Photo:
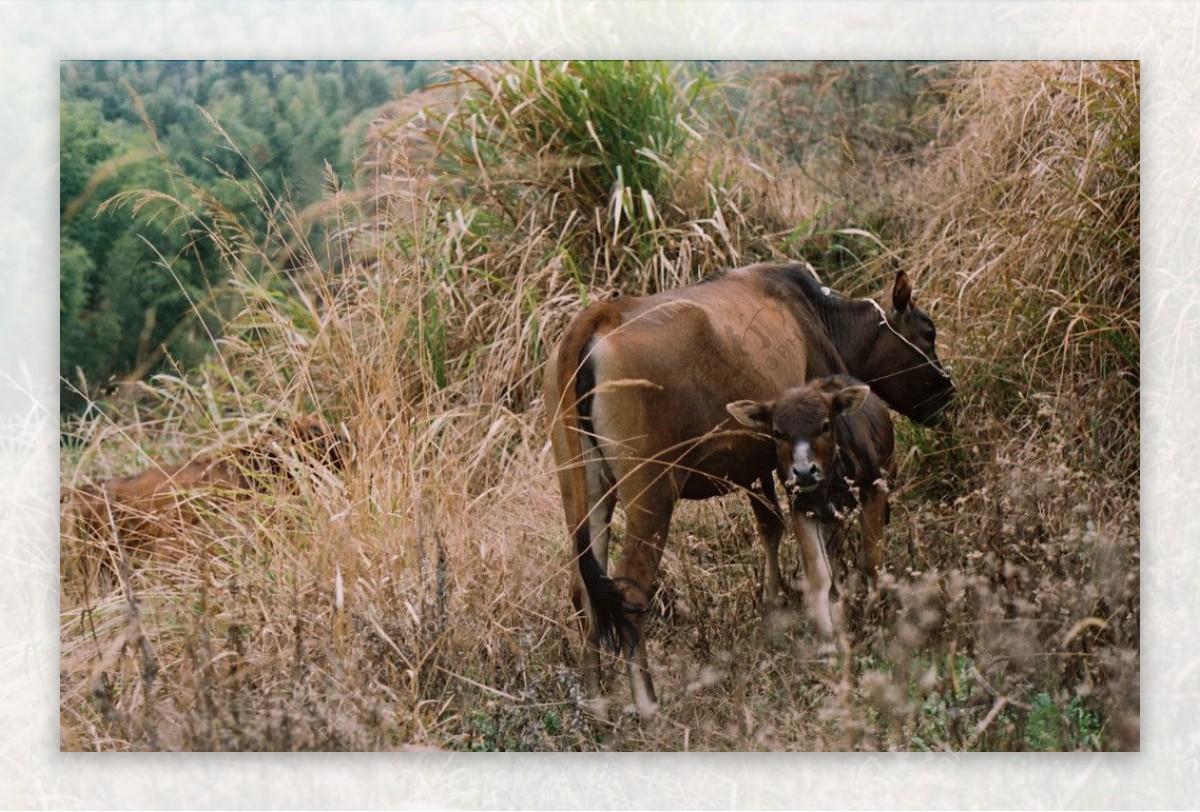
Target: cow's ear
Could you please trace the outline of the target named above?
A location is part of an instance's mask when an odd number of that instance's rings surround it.
[[[748,400],[740,400],[726,404],[726,410],[741,424],[751,428],[762,429],[770,429],[772,424],[771,408],[769,404]]]
[[[861,407],[870,391],[868,385],[857,385],[844,388],[834,395],[832,403],[835,414],[847,414],[855,412]]]
[[[892,305],[894,310],[898,313],[903,313],[909,306],[911,302],[912,292],[912,287],[909,278],[904,270],[899,270],[895,278],[892,293]]]

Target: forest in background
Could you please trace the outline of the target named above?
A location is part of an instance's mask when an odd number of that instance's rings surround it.
[[[352,170],[353,191],[330,179],[321,202],[296,205],[255,173],[249,146],[218,135],[244,180],[225,179],[228,198],[132,189],[119,201],[173,225],[217,259],[222,314],[208,353],[182,370],[141,379],[131,395],[103,392],[97,408],[64,423],[61,636],[62,748],[70,750],[292,750],[441,748],[471,750],[1137,750],[1140,739],[1139,399],[1140,79],[1136,62],[675,64],[646,62],[503,63],[456,66],[439,86],[403,95],[373,117]],[[899,456],[879,604],[860,616],[848,591],[842,656],[821,662],[799,606],[786,624],[765,623],[757,587],[761,556],[745,500],[717,499],[679,506],[649,621],[663,720],[648,726],[622,708],[623,682],[608,663],[615,713],[607,722],[587,715],[576,668],[580,636],[566,596],[571,560],[545,428],[543,361],[569,319],[589,301],[689,284],[716,270],[772,259],[807,259],[836,291],[873,296],[903,267],[937,326],[939,354],[952,368],[959,395],[947,426],[937,431],[894,418]],[[159,545],[126,546],[113,526],[95,534],[77,520],[77,496],[107,478],[258,442],[282,418],[315,411],[350,444],[345,468],[255,481],[252,494],[187,493],[188,520]],[[780,550],[787,579],[800,574],[794,542]],[[842,545],[841,578],[854,555]]]
[[[222,319],[231,315],[220,285],[229,278],[210,242],[196,238],[196,224],[183,215],[175,201],[194,212],[204,207],[261,232],[267,227],[263,212],[241,193],[238,184],[253,178],[271,198],[288,200],[300,219],[310,221],[315,243],[320,246],[322,219],[304,214],[337,184],[353,183],[353,173],[370,123],[381,106],[427,83],[436,65],[418,62],[90,61],[61,64],[60,145],[60,336],[61,411],[65,415],[79,414],[90,397],[102,396],[117,382],[142,380],[157,372],[186,370],[210,353]],[[160,192],[163,199],[134,201],[121,195],[132,190]],[[297,259],[274,255],[276,264],[295,268]]]

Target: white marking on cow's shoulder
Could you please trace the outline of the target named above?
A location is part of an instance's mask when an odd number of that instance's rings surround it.
[[[828,297],[831,295],[831,289],[824,285],[821,289],[822,294]]]

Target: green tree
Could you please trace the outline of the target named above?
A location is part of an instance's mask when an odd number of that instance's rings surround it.
[[[112,381],[156,372],[170,358],[186,366],[207,352],[220,298],[214,294],[225,277],[221,257],[209,240],[197,239],[197,223],[162,202],[142,206],[126,195],[122,205],[103,206],[105,201],[134,190],[150,190],[194,210],[208,209],[245,226],[248,234],[265,234],[265,216],[282,199],[299,211],[322,198],[327,161],[344,185],[352,181],[353,161],[371,110],[396,96],[408,68],[400,63],[130,61],[126,62],[67,62],[61,66],[60,279],[60,363],[63,413],[76,412],[86,401],[72,390],[82,377],[93,397]],[[260,198],[240,184],[249,179],[265,184]],[[320,246],[320,232],[313,232],[309,241]],[[207,206],[197,206],[197,195],[206,198]]]

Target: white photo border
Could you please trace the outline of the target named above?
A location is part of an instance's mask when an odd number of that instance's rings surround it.
[[[1191,508],[1200,502],[1196,395],[1200,381],[1200,68],[1196,46],[1200,7],[1184,2],[858,2],[718,2],[714,0],[437,2],[13,2],[0,2],[0,232],[5,250],[0,276],[0,551],[0,806],[15,808],[774,808],[1173,807],[1194,805],[1200,796],[1198,715],[1200,572],[1195,560],[1200,523]],[[1142,67],[1142,630],[1142,752],[1125,754],[434,754],[60,754],[58,750],[57,392],[57,200],[59,62],[80,59],[468,59],[500,57],[726,59],[1138,59]]]

